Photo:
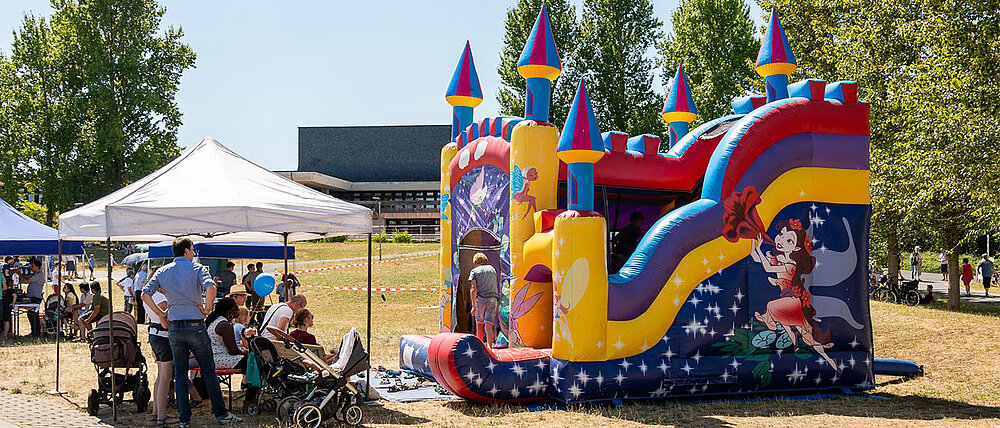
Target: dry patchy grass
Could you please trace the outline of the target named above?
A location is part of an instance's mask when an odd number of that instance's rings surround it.
[[[857,397],[816,400],[791,400],[629,403],[621,407],[606,405],[571,406],[568,410],[551,409],[532,411],[520,406],[477,405],[464,402],[393,404],[367,409],[366,419],[371,425],[500,426],[618,426],[663,425],[720,427],[731,426],[997,426],[1000,422],[1000,345],[1000,317],[987,313],[954,313],[922,307],[913,307],[872,302],[876,356],[911,359],[925,365],[927,376],[902,382],[879,376],[874,398]],[[398,337],[403,334],[436,332],[438,298],[436,292],[393,292],[373,294],[373,364],[391,366],[397,365]],[[37,395],[53,386],[54,344],[21,339],[14,344],[0,349],[0,390]],[[315,333],[322,343],[331,346],[351,325],[365,334],[366,293],[306,287],[310,307],[316,315]],[[435,257],[373,265],[374,285],[393,287],[433,287],[438,280]],[[61,388],[69,392],[67,399],[79,406],[85,406],[87,392],[95,386],[95,375],[86,344],[64,344]],[[366,266],[302,275],[305,285],[364,286],[367,278]],[[134,405],[124,404],[119,419],[132,427],[147,424],[146,415],[134,415]],[[273,426],[271,415],[248,419],[247,426]],[[207,406],[196,410],[195,424],[212,422]],[[351,250],[333,249],[325,254],[350,254]],[[100,416],[110,419],[110,409],[104,407]]]
[[[341,243],[321,243],[311,242],[295,243],[296,256],[299,261],[326,260],[367,256],[368,246],[367,241],[350,241]],[[436,243],[396,243],[388,242],[382,244],[382,255],[389,255],[425,251],[437,251],[441,247]],[[372,244],[373,257],[377,257],[379,244],[374,242]]]

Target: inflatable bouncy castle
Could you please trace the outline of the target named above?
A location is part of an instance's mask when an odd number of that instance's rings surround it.
[[[473,122],[473,110],[483,98],[469,45],[465,47],[445,97],[453,107],[453,140],[441,151],[440,335],[401,337],[400,366],[433,378],[456,395],[477,402],[529,403],[553,399],[562,402],[819,390],[857,391],[872,388],[872,338],[866,283],[870,208],[868,148],[870,106],[858,99],[856,82],[787,81],[797,63],[774,10],[755,64],[766,81],[766,95],[735,98],[732,114],[689,129],[698,114],[681,66],[672,79],[661,116],[670,127],[666,144],[657,136],[600,131],[582,80],[562,132],[547,121],[551,86],[560,73],[560,62],[544,7],[519,58],[518,71],[527,80],[525,117],[495,117]],[[483,253],[498,274],[501,287],[500,343],[487,346],[475,333],[469,278],[475,253]]]

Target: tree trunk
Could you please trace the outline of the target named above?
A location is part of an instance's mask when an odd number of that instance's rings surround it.
[[[948,268],[949,273],[948,284],[948,300],[947,309],[953,311],[960,311],[961,305],[960,295],[959,270],[959,266],[958,261],[960,256],[957,247],[958,235],[953,228],[945,231],[945,238],[946,248],[952,248],[949,255]]]
[[[888,226],[887,230],[886,239],[887,245],[888,285],[894,286],[898,285],[898,281],[900,265],[900,261],[899,257],[900,251],[896,226]]]
[[[46,201],[45,208],[46,213],[45,214],[45,222],[48,227],[53,227],[54,219],[54,208],[52,207],[53,203],[50,201]]]

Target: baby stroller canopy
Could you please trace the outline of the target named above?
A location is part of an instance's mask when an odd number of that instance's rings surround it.
[[[141,356],[138,349],[137,336],[137,325],[133,316],[126,312],[118,311],[100,319],[96,326],[87,333],[90,346],[92,363],[101,368],[110,368],[113,362],[115,367],[138,367],[139,363],[137,356]],[[113,340],[111,330],[114,331]]]

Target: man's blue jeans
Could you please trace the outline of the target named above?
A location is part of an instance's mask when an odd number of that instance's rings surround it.
[[[181,320],[179,321],[170,321],[168,331],[168,339],[174,357],[173,364],[177,407],[180,421],[186,423],[190,422],[191,414],[188,391],[189,387],[188,373],[189,369],[188,355],[192,353],[198,362],[203,379],[212,404],[212,412],[217,418],[227,415],[227,410],[216,373],[214,359],[209,338],[205,324],[202,320]]]

